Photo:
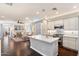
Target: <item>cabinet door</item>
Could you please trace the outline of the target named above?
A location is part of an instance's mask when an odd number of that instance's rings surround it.
[[[68,42],[68,38],[64,37],[63,40],[63,45],[64,47],[68,47],[69,43]]]
[[[69,43],[68,41],[69,45],[68,44],[69,48],[74,49],[76,49],[76,42],[75,38],[69,38]]]
[[[55,27],[57,25],[63,25],[64,23],[64,21],[62,20],[58,20],[54,21],[54,23]]]
[[[76,39],[76,50],[79,50],[79,39],[78,38],[74,38]]]
[[[79,23],[78,17],[76,17],[75,22],[75,30],[78,31],[78,24],[79,26],[78,21]]]
[[[75,38],[68,37],[64,37],[63,40],[63,46],[71,49],[76,49],[76,42]]]
[[[74,18],[69,18],[64,20],[64,29],[67,30],[74,30],[78,29],[78,24],[77,26],[78,22],[77,24],[78,19],[77,21],[78,18],[76,17],[72,17]]]
[[[69,30],[69,20],[65,19],[64,22],[64,30]]]

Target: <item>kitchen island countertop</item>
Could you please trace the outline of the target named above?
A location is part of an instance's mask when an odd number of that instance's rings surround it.
[[[29,36],[30,38],[42,41],[49,43],[51,43],[59,39],[58,37],[55,38],[50,36],[40,35],[32,35],[34,36]]]

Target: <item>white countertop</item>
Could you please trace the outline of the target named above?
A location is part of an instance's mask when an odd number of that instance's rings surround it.
[[[31,36],[28,36],[31,38],[43,41],[50,43],[51,43],[59,39],[59,38],[50,37],[50,36],[47,37],[43,35],[35,35]]]
[[[78,38],[78,36],[72,35],[63,35],[66,37]]]
[[[67,37],[78,38],[78,31],[64,31],[64,37]]]

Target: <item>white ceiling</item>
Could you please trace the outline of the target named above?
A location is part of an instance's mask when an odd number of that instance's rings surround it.
[[[17,20],[18,18],[25,19],[25,17],[29,17],[31,19],[37,17],[51,16],[55,16],[58,14],[55,14],[53,10],[51,9],[55,7],[58,9],[59,14],[61,14],[72,11],[77,10],[79,10],[79,4],[75,3],[13,3],[13,5],[11,6],[7,5],[4,3],[1,4],[0,2],[0,19],[6,19]],[[73,9],[73,6],[77,6],[77,8],[75,9]],[[41,10],[43,9],[47,10],[44,12]],[[39,11],[39,13],[37,16],[36,12]],[[4,16],[6,17],[1,17]]]

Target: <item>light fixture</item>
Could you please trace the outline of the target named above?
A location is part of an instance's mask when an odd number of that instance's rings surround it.
[[[18,24],[24,24],[24,22],[19,19],[17,21]]]
[[[4,3],[9,6],[13,6],[13,3]]]
[[[5,16],[1,16],[1,18],[5,18]]]
[[[25,19],[29,19],[29,17],[25,17]]]
[[[36,12],[37,16],[40,12],[38,11]]]
[[[74,9],[78,7],[77,6],[73,6]]]
[[[53,8],[52,9],[55,14],[59,14],[58,9],[55,7]]]
[[[57,12],[56,10],[56,14],[59,14],[58,10]]]

